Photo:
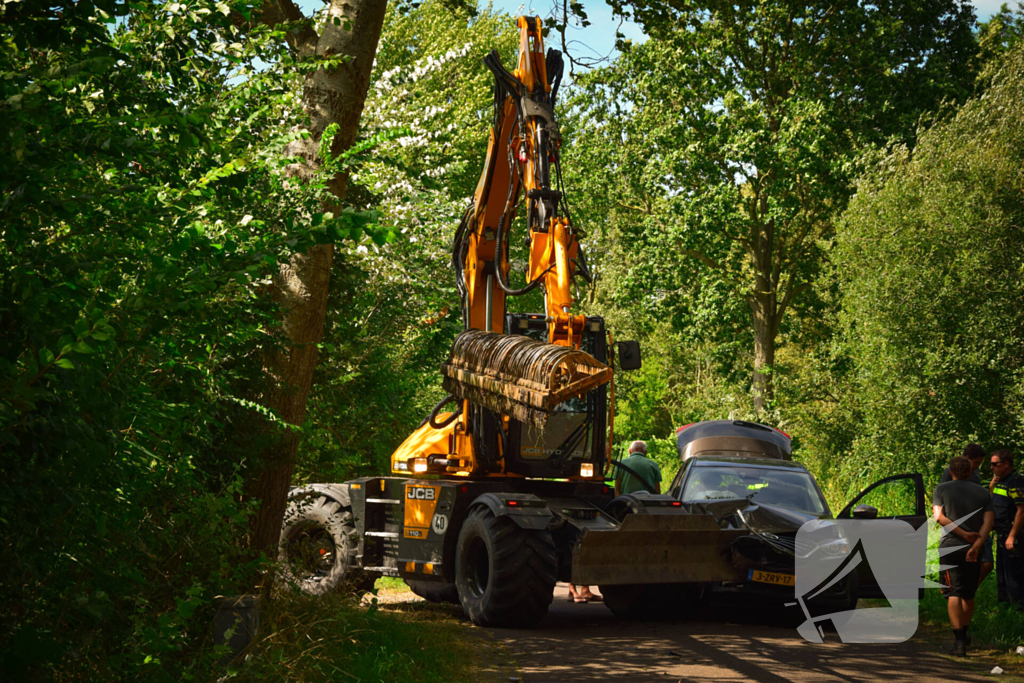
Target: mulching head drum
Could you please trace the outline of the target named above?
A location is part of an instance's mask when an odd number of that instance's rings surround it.
[[[543,427],[550,411],[558,404],[587,392],[611,380],[612,370],[583,351],[539,341],[520,335],[509,335],[479,330],[467,330],[456,338],[449,360],[441,366],[444,388],[455,397],[475,403],[495,412]]]

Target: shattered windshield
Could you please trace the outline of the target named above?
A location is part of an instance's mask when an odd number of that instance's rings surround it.
[[[687,480],[681,498],[685,502],[734,499],[747,499],[754,503],[774,505],[816,515],[825,514],[825,507],[820,495],[809,474],[802,470],[787,470],[757,467],[730,466],[695,466]]]

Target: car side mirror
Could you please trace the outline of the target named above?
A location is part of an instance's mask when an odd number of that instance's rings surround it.
[[[870,505],[862,504],[854,508],[851,513],[853,518],[858,519],[876,519],[878,515],[878,510]]]
[[[620,369],[624,371],[640,369],[642,364],[640,346],[639,341],[622,341],[616,342],[616,346]]]

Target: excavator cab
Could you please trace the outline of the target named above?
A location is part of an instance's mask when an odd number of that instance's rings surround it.
[[[606,431],[608,404],[608,385],[601,385],[581,396],[571,397],[553,407],[543,428],[512,418],[508,422],[509,456],[505,472],[534,477],[550,478],[587,477],[603,471],[606,449]],[[581,350],[603,364],[608,364],[606,333],[603,318],[587,316],[582,335]],[[546,342],[548,331],[544,316],[535,314],[507,314],[506,329],[508,334],[525,336]]]

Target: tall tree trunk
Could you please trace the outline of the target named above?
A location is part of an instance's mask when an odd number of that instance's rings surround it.
[[[754,220],[751,238],[751,257],[756,288],[746,296],[752,314],[754,329],[754,361],[753,384],[755,412],[760,413],[772,399],[774,390],[772,373],[775,354],[775,340],[778,328],[778,322],[783,312],[777,307],[778,277],[775,258],[775,225],[773,220],[764,218],[768,212],[767,197],[758,186],[758,193],[751,198],[751,216]]]
[[[783,276],[780,265],[784,258],[776,252],[775,225],[773,219],[755,225],[750,241],[751,247],[749,253],[754,273],[755,288],[745,296],[752,315],[754,331],[754,369],[753,376],[754,408],[759,414],[774,397],[775,344],[784,315],[792,301],[810,286],[809,282],[799,283],[793,274]],[[762,212],[767,212],[767,204],[763,199],[759,203]]]
[[[754,406],[757,412],[763,411],[767,402],[772,401],[774,388],[772,372],[775,358],[775,325],[774,306],[770,305],[765,300],[769,297],[754,297],[759,300],[754,303],[753,310],[754,342],[754,370],[753,374]]]
[[[288,150],[288,155],[301,155],[307,160],[308,168],[294,170],[301,177],[317,162],[317,151],[322,134],[332,122],[340,126],[332,145],[332,154],[339,154],[354,143],[369,84],[372,66],[383,24],[387,0],[332,0],[323,34],[318,36],[310,25],[288,33],[288,41],[299,57],[335,55],[349,55],[350,61],[332,72],[318,70],[307,78],[303,93],[303,106],[310,119],[311,137]],[[317,346],[323,331],[334,246],[321,244],[293,257],[280,270],[272,285],[272,294],[285,312],[280,331],[286,345],[281,351],[268,354],[264,360],[265,385],[257,399],[291,425],[302,425],[316,361]],[[246,493],[261,503],[251,523],[252,550],[275,554],[299,441],[298,434],[290,429],[258,454]],[[266,0],[261,20],[271,25],[303,18],[292,0]],[[340,208],[348,184],[348,175],[339,175],[328,184],[337,201],[323,208],[334,211]],[[334,25],[333,18],[338,17],[341,25]],[[345,30],[346,21],[351,23],[350,30]]]

